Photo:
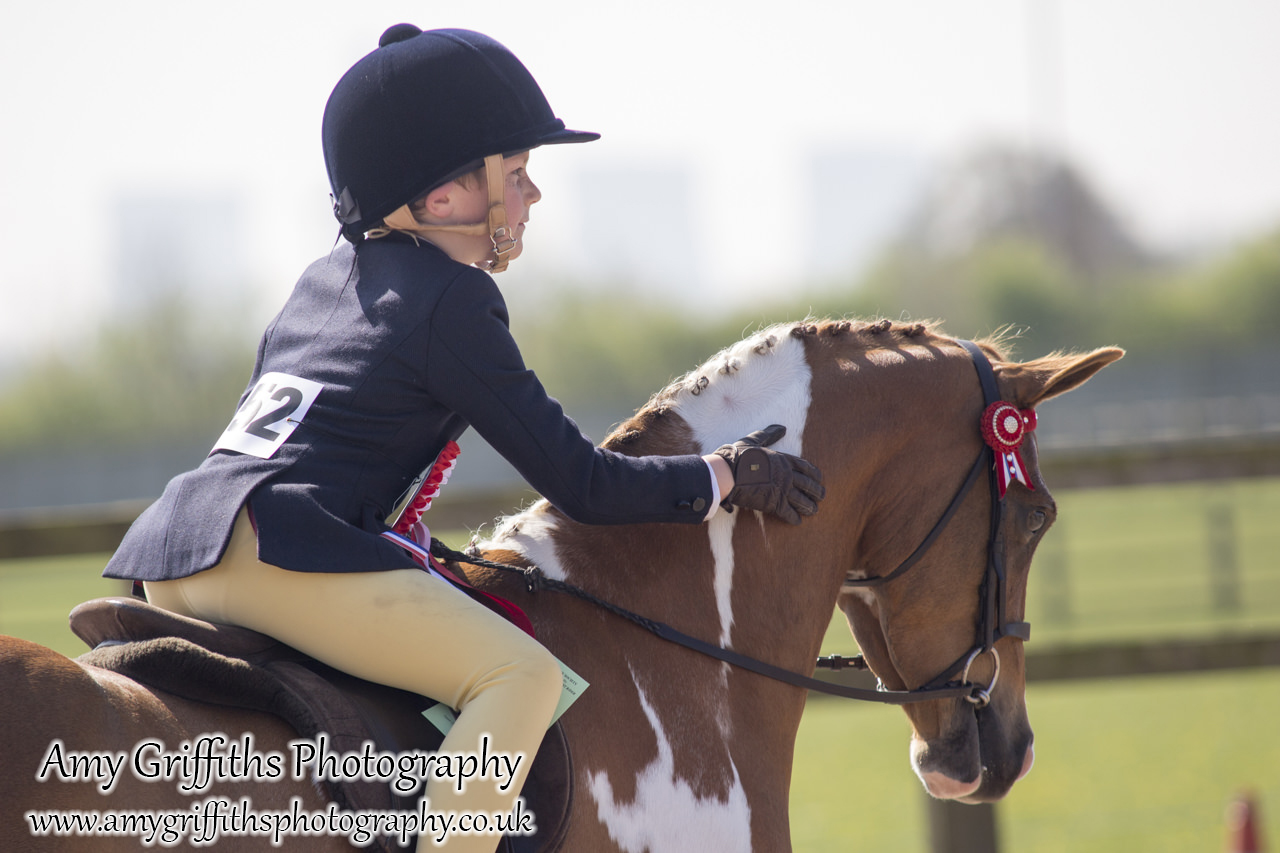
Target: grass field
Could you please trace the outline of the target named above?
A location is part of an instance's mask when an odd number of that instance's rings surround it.
[[[1280,670],[1270,669],[1188,676],[1032,684],[1027,700],[1036,737],[1037,766],[996,809],[1002,851],[1117,853],[1223,850],[1227,804],[1240,790],[1253,789],[1261,800],[1264,831],[1280,826]],[[1062,518],[1038,554],[1028,606],[1035,648],[1106,639],[1201,636],[1280,628],[1280,482],[1273,480],[1068,492],[1057,495]],[[909,728],[901,710],[829,699],[812,700],[800,732],[792,785],[793,835],[797,851],[927,851],[926,798],[907,761]],[[79,654],[79,643],[66,628],[66,611],[83,599],[124,590],[97,577],[106,555],[0,563],[0,632],[32,639],[69,654]],[[854,646],[843,625],[833,621],[826,650],[848,653]]]
[[[1039,853],[1186,853],[1224,850],[1226,805],[1240,790],[1251,789],[1260,796],[1265,829],[1275,827],[1280,810],[1280,742],[1275,733],[1280,702],[1280,670],[1259,670],[1225,674],[1029,686],[1028,706],[1036,737],[1036,767],[996,809],[1000,850]],[[909,727],[898,709],[849,705],[826,699],[811,702],[800,731],[792,790],[792,827],[796,850],[817,853],[858,850],[924,853],[929,849],[925,794],[907,765]]]

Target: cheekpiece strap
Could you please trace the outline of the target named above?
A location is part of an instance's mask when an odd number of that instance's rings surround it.
[[[1035,410],[1029,409],[1020,410],[1012,404],[1001,400],[993,369],[985,355],[975,343],[965,340],[958,341],[970,354],[977,370],[987,406],[982,414],[980,427],[985,443],[992,450],[998,497],[1003,499],[1011,482],[1016,480],[1034,492],[1034,488],[1019,449],[1027,434],[1035,429],[1037,421]]]

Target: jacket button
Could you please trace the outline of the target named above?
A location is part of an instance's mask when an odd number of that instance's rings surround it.
[[[706,503],[705,499],[698,497],[693,501],[692,506],[693,511],[698,512],[702,512],[706,507]]]

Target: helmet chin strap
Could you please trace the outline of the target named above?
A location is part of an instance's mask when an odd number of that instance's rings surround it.
[[[510,260],[510,254],[517,244],[513,230],[508,227],[505,206],[505,195],[503,157],[499,154],[484,157],[484,165],[489,203],[486,221],[472,224],[442,225],[428,225],[420,223],[406,204],[385,218],[384,222],[388,229],[414,233],[445,232],[475,236],[488,236],[492,245],[491,256],[480,265],[493,274],[506,270]],[[382,236],[371,231],[370,236]]]

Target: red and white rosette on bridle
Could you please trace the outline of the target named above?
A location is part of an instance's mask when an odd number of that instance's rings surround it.
[[[1020,410],[1010,403],[998,401],[987,407],[982,416],[982,434],[986,444],[994,451],[999,496],[1002,500],[1010,483],[1015,479],[1031,490],[1035,490],[1019,451],[1026,435],[1035,429],[1037,421],[1036,412],[1031,409]]]

